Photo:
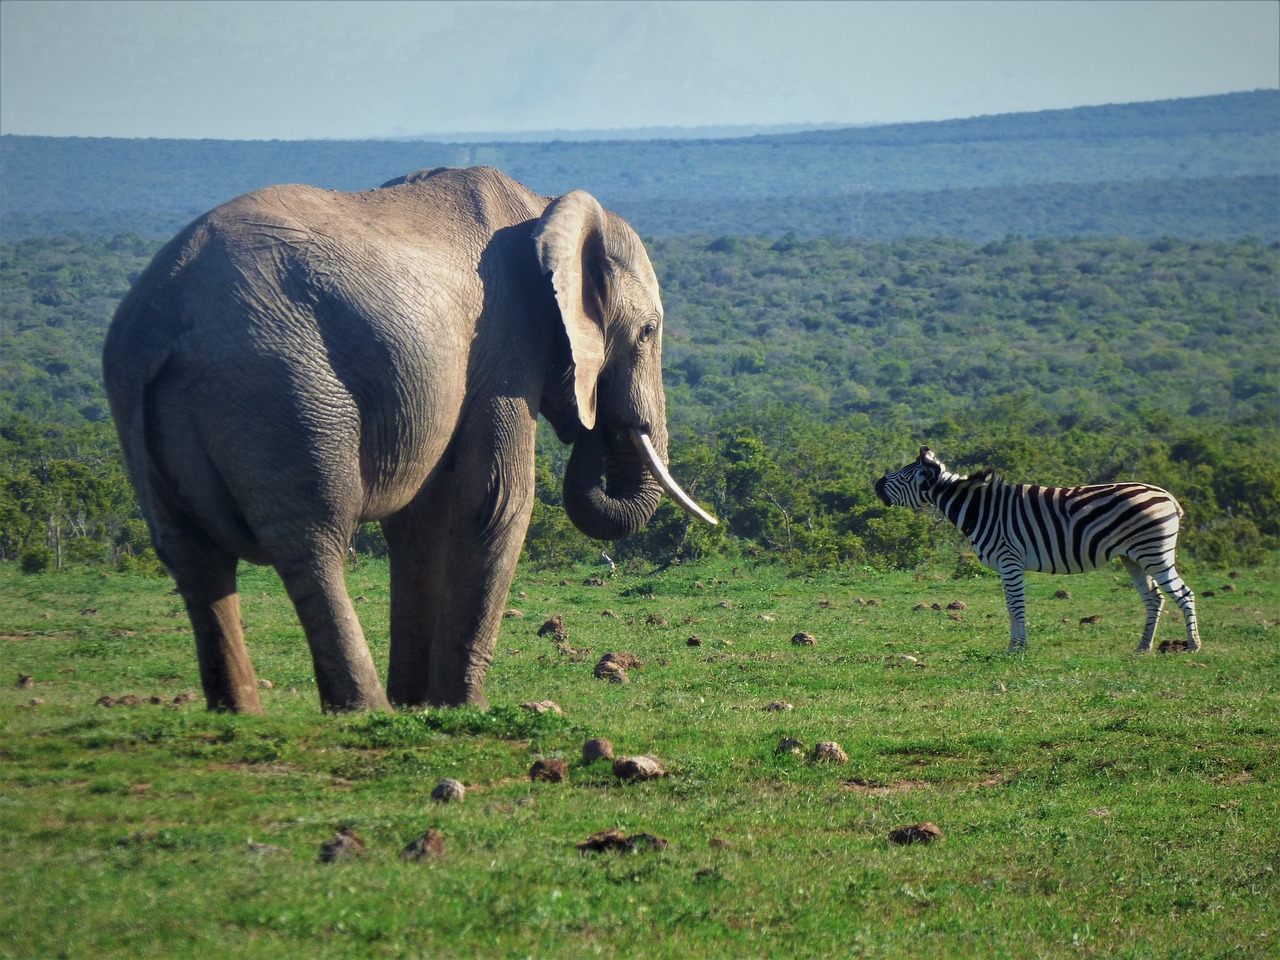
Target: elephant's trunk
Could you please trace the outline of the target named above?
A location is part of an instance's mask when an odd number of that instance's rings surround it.
[[[656,510],[665,488],[685,510],[712,524],[717,522],[697,506],[670,476],[664,465],[666,441],[665,430],[660,430],[655,441],[639,430],[617,431],[598,425],[575,443],[566,471],[564,482],[564,503],[567,515],[577,528],[592,539],[611,540],[623,538],[639,531]]]

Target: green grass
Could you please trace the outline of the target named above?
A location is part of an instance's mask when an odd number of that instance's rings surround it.
[[[894,957],[1274,957],[1280,948],[1280,573],[1274,568],[1226,572],[1192,568],[1206,646],[1197,655],[1135,655],[1144,612],[1123,571],[1029,580],[1030,653],[1006,657],[1007,622],[998,581],[895,574],[792,579],[779,569],[716,561],[584,586],[599,571],[521,572],[509,603],[525,616],[505,620],[488,686],[493,711],[322,717],[301,632],[272,572],[243,571],[244,613],[267,716],[237,718],[170,701],[199,685],[187,621],[168,581],[85,570],[29,577],[0,564],[0,777],[0,955],[18,957]],[[379,663],[386,663],[386,566],[367,561],[348,580]],[[654,753],[671,775],[648,783],[619,784],[606,763],[582,765],[582,742],[607,736],[620,754]],[[668,838],[664,851],[581,856],[575,843],[612,827]],[[775,751],[783,737],[840,742],[850,762],[834,766]],[[344,826],[366,840],[364,856],[330,866],[317,861],[319,845]],[[445,858],[420,865],[399,862],[399,849],[432,826],[444,833]],[[644,660],[624,686],[593,677],[593,664],[608,651],[629,651]],[[945,838],[931,845],[893,846],[888,831],[920,820],[937,823]],[[568,783],[530,783],[530,763],[548,755],[569,760]],[[437,805],[429,792],[446,775],[468,785],[463,804]],[[563,615],[573,655],[535,632],[549,614]],[[534,715],[520,703],[554,699],[565,716]],[[137,694],[140,706],[101,708],[97,699]],[[966,602],[958,619],[916,604]],[[1156,640],[1183,637],[1175,609]],[[801,629],[818,637],[816,648],[790,644]]]

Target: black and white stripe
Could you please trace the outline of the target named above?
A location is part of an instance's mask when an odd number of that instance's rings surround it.
[[[918,459],[875,482],[876,495],[887,505],[921,507],[932,503],[968,537],[981,563],[1000,573],[1011,621],[1010,653],[1026,647],[1024,571],[1069,574],[1093,570],[1119,557],[1146,605],[1147,619],[1139,651],[1150,650],[1164,602],[1161,587],[1172,596],[1184,614],[1188,651],[1200,648],[1193,593],[1175,570],[1175,549],[1182,509],[1171,493],[1154,486],[1137,482],[1061,487],[1009,483],[995,470],[985,469],[965,478],[949,472],[927,447],[921,447]]]

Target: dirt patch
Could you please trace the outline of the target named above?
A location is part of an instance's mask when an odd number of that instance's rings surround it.
[[[930,788],[931,784],[925,781],[911,780],[905,780],[889,783],[867,780],[859,777],[841,782],[841,786],[862,794],[874,796],[895,794]]]
[[[617,829],[595,832],[585,840],[576,844],[577,849],[583,853],[594,852],[606,852],[635,853],[644,850],[661,850],[669,847],[669,840],[649,833],[639,833],[628,835]]]
[[[943,832],[933,822],[924,822],[894,829],[889,833],[888,838],[892,843],[903,845],[918,843],[931,843],[943,838]]]
[[[291,764],[235,762],[237,763],[218,763],[209,765],[208,769],[228,772],[245,773],[265,777],[285,776],[301,773],[301,767]]]
[[[141,697],[132,694],[128,694],[117,698],[107,695],[99,698],[96,702],[96,705],[104,708],[125,707],[134,707],[142,705],[145,701]]]
[[[978,782],[977,786],[981,788],[992,788],[1000,786],[1017,776],[1017,770],[1006,772],[995,772]]]

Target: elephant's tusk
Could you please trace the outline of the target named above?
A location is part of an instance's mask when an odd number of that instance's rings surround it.
[[[689,514],[711,525],[717,525],[718,521],[698,505],[679,485],[670,474],[661,460],[648,434],[633,428],[630,433],[633,442],[642,455],[649,469],[666,492]]]

